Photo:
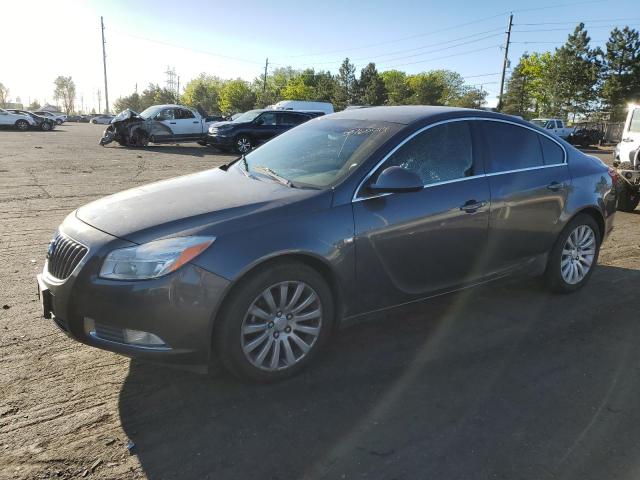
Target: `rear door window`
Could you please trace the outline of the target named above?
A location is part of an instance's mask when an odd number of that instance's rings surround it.
[[[640,133],[640,108],[636,108],[635,110],[634,108],[631,118],[629,128],[629,132]]]
[[[488,173],[496,173],[535,167],[544,166],[541,143],[538,139],[539,135],[532,130],[509,123],[493,121],[478,122],[482,128],[485,150],[486,169]]]
[[[195,118],[194,114],[189,110],[185,109],[178,109],[177,112],[178,115],[177,118],[182,119],[191,119]]]
[[[391,166],[398,166],[417,173],[425,185],[463,178],[474,174],[471,131],[467,121],[457,121],[447,123],[430,128],[412,138],[395,152],[391,156],[377,172],[381,172]]]

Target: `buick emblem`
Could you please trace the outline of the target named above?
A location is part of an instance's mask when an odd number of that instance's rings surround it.
[[[56,244],[55,239],[52,239],[49,244],[47,249],[46,258],[49,259],[54,255],[56,247]]]

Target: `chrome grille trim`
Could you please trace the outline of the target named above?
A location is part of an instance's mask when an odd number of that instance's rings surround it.
[[[47,269],[49,274],[54,278],[60,280],[64,280],[68,278],[88,252],[88,248],[79,242],[58,231],[52,242],[49,250],[53,249],[53,253],[47,255]]]

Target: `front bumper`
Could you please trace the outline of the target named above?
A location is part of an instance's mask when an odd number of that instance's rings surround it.
[[[156,279],[136,281],[119,281],[100,279],[97,274],[107,253],[113,249],[133,244],[109,235],[83,223],[72,213],[59,228],[62,233],[89,247],[89,251],[67,279],[60,281],[50,275],[46,263],[42,274],[38,276],[39,289],[45,289],[46,303],[43,313],[49,308],[54,322],[70,337],[85,344],[129,356],[160,363],[170,363],[200,370],[207,366],[210,358],[214,318],[229,281],[194,265],[188,264],[173,273]],[[135,345],[125,341],[124,329],[153,333],[165,342],[162,346]]]
[[[229,148],[233,146],[233,136],[225,136],[218,134],[213,135],[211,134],[207,134],[206,141],[207,144],[212,146],[217,147]]]

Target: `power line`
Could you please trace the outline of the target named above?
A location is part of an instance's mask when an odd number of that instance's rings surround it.
[[[547,29],[532,29],[518,30],[514,30],[514,33],[521,33],[540,32],[563,31],[567,31],[567,28],[551,28]],[[599,26],[585,26],[585,29],[589,29],[604,28],[608,29],[610,28],[614,28],[618,25],[601,25]]]
[[[630,22],[639,21],[640,17],[635,18],[628,18],[606,19],[600,19],[571,21],[553,22],[524,23],[514,23],[514,26],[529,26],[550,25],[554,25],[577,24],[582,23],[586,25],[589,23],[616,22],[620,21],[625,22]]]
[[[444,56],[431,58],[429,59],[425,59],[418,61],[401,64],[390,65],[385,68],[395,68],[424,63],[438,60],[445,59],[456,56],[460,56],[496,48],[503,46],[499,44],[497,45],[492,45],[487,47],[476,49],[466,51],[448,55]],[[386,62],[382,62],[383,64]]]

